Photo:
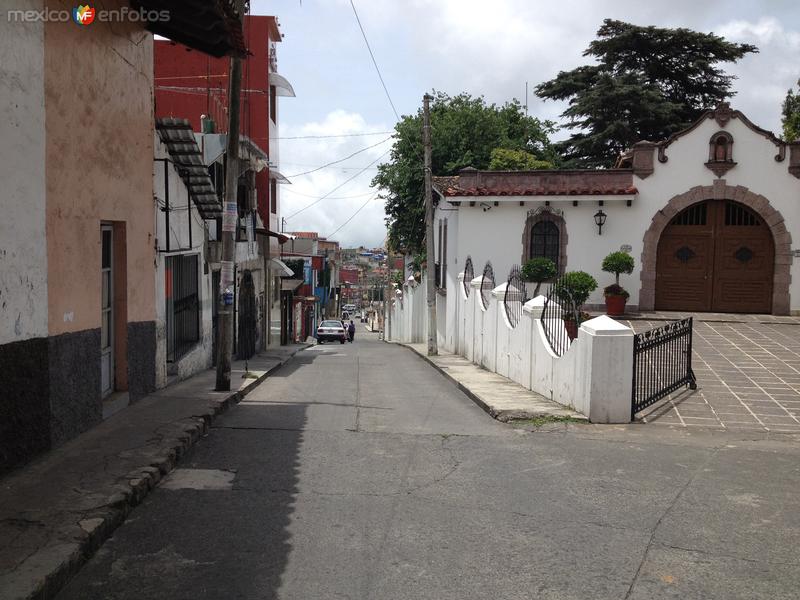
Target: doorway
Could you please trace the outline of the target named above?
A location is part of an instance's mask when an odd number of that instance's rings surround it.
[[[101,397],[105,398],[113,392],[115,385],[114,371],[115,367],[114,360],[114,280],[113,225],[101,225],[101,238],[102,242],[101,259]]]
[[[692,205],[676,215],[664,230],[659,241],[657,253],[655,306],[656,310],[745,313],[771,313],[775,252],[774,243],[770,229],[761,217],[748,207],[730,200],[706,200]]]

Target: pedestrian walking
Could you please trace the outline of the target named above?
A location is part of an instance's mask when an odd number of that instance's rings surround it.
[[[354,341],[355,331],[355,325],[353,320],[350,320],[350,322],[348,328],[349,339],[351,343]]]

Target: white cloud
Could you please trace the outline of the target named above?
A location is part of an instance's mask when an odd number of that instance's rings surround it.
[[[731,41],[751,43],[759,47],[759,54],[752,55],[727,70],[739,78],[734,85],[737,94],[732,101],[732,105],[743,112],[758,125],[776,132],[780,131],[780,108],[788,89],[794,85],[800,75],[800,67],[796,59],[800,53],[800,32],[786,29],[776,17],[763,17],[756,21],[736,20],[725,23],[717,28],[716,32]]]
[[[376,162],[391,146],[391,141],[381,142],[390,135],[379,135],[344,137],[343,135],[392,130],[386,123],[368,123],[361,115],[341,110],[330,111],[321,121],[303,123],[297,126],[283,125],[280,132],[282,138],[301,136],[343,136],[317,139],[285,139],[280,141],[280,170],[292,180],[292,184],[281,187],[281,213],[286,219],[286,229],[290,231],[316,231],[322,236],[329,236],[346,221],[355,214],[352,220],[331,237],[346,247],[359,245],[376,246],[382,245],[385,235],[383,203],[380,199],[368,200],[378,192],[369,185],[381,160]],[[298,175],[363,150],[356,155],[342,162],[304,175]],[[359,174],[361,169],[374,164]],[[328,194],[324,200],[316,200]]]

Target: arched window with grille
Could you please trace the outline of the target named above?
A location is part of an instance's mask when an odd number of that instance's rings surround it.
[[[558,273],[564,273],[566,266],[566,244],[567,240],[565,223],[560,211],[545,206],[529,211],[523,234],[523,243],[522,264],[532,258],[544,257],[552,260],[556,267]]]

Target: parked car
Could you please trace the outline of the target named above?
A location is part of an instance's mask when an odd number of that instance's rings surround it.
[[[343,326],[341,321],[331,320],[326,320],[321,322],[317,330],[317,339],[319,344],[323,344],[326,341],[338,341],[343,345],[347,339],[347,332]]]

